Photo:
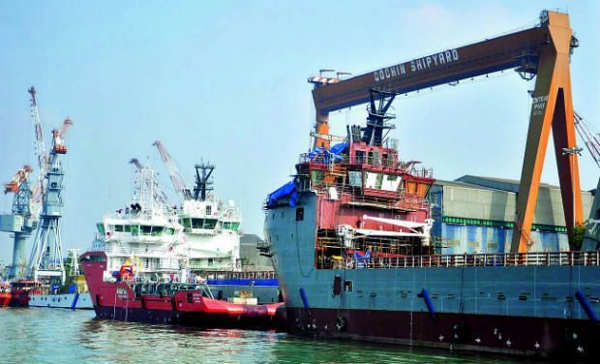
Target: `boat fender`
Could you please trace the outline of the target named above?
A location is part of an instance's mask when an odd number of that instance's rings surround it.
[[[598,323],[598,318],[596,314],[592,308],[589,304],[584,295],[581,291],[577,290],[575,294],[576,297],[582,307],[587,315],[589,319],[595,323]]]
[[[303,287],[302,286],[299,290],[300,295],[303,303],[303,305],[307,312],[310,317],[311,315],[311,313],[309,303],[307,298],[306,293]]]
[[[345,317],[339,316],[337,318],[336,316],[336,321],[335,325],[338,331],[341,332],[345,330],[346,329],[347,321]]]
[[[422,297],[426,305],[432,319],[436,324],[437,322],[437,317],[434,310],[432,302],[428,294],[427,289],[423,288],[419,296]]]

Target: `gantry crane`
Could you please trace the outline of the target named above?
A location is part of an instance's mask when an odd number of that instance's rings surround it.
[[[319,147],[329,147],[329,140],[321,136],[329,134],[329,112],[368,102],[373,89],[400,94],[444,84],[455,84],[461,80],[508,69],[514,69],[526,80],[536,78],[527,140],[519,190],[511,252],[527,252],[531,244],[529,237],[536,207],[541,175],[551,129],[552,130],[559,175],[564,214],[568,233],[572,234],[574,225],[583,223],[583,216],[579,177],[578,154],[571,152],[577,149],[575,137],[570,74],[570,57],[579,42],[572,34],[568,14],[550,11],[542,11],[538,25],[532,28],[490,39],[477,43],[440,52],[343,80],[319,76],[307,80],[314,85],[313,96],[316,112],[316,121],[314,133],[314,146]],[[563,149],[570,152],[563,155]]]
[[[158,140],[153,143],[153,146],[156,146],[167,169],[167,171],[171,180],[175,190],[182,203],[185,201],[192,199],[191,191],[187,186],[184,180],[179,171],[175,165],[171,157],[164,146],[160,140]]]
[[[153,197],[156,202],[159,202],[163,204],[168,204],[168,198],[166,194],[162,190],[157,180],[154,180],[154,185],[152,190],[153,192]],[[129,163],[133,164],[140,173],[144,168],[144,167],[139,161],[137,158],[132,158]],[[146,183],[149,184],[152,182],[150,180],[146,179]],[[147,186],[150,187],[152,186]]]

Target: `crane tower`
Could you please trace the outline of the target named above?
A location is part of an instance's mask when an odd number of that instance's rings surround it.
[[[15,193],[13,201],[11,214],[7,215],[0,215],[0,231],[12,233],[14,238],[12,263],[8,278],[17,280],[25,278],[26,260],[26,241],[35,228],[35,223],[31,211],[31,203],[32,193],[29,182],[29,175],[32,169],[29,165],[25,165],[22,169],[19,170],[11,181],[5,184],[5,193]]]
[[[64,283],[66,278],[62,248],[62,241],[60,229],[60,223],[62,215],[63,203],[62,197],[64,174],[62,163],[63,157],[67,152],[65,141],[66,132],[72,124],[71,120],[67,118],[64,122],[61,130],[56,129],[52,131],[53,139],[48,161],[48,166],[45,175],[45,188],[43,192],[42,209],[29,262],[29,272],[34,280],[47,279]]]

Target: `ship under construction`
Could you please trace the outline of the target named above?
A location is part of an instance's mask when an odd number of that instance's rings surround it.
[[[570,59],[579,42],[573,35],[567,14],[544,10],[537,26],[469,45],[440,52],[350,78],[320,76],[311,78],[316,114],[313,148],[301,156],[294,179],[269,195],[265,204],[265,241],[261,248],[274,262],[283,293],[290,332],[304,335],[385,342],[419,346],[557,358],[597,357],[600,349],[600,330],[597,313],[600,308],[600,253],[596,250],[582,251],[575,238],[585,222],[579,183],[578,156],[581,151],[576,144],[576,120],[571,100]],[[508,218],[501,252],[472,251],[461,253],[445,250],[431,237],[435,219],[430,192],[434,182],[432,171],[412,162],[402,163],[396,144],[388,135],[394,116],[389,112],[394,96],[514,68],[525,80],[535,80],[528,134],[521,179]],[[543,250],[536,240],[541,224],[534,222],[541,174],[551,130],[559,175],[565,232],[570,237],[566,249]],[[347,134],[332,146],[335,137],[329,134],[329,112],[367,103],[366,125],[347,127]],[[450,216],[443,224],[462,223]]]

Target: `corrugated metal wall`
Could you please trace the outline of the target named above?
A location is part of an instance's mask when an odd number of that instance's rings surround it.
[[[434,205],[433,214],[435,221],[432,231],[433,241],[442,247],[439,252],[443,254],[486,253],[509,252],[512,236],[512,229],[504,227],[463,224],[446,223],[441,220],[446,217],[483,220],[501,222],[514,222],[516,193],[489,189],[476,186],[471,187],[452,182],[438,182],[431,190],[430,198]],[[561,227],[565,227],[560,190],[556,188],[541,187],[538,197],[538,204],[535,215],[534,224]],[[568,238],[565,233],[550,231],[539,231],[533,230],[530,235],[534,244],[531,250],[541,252],[548,251],[569,250]],[[583,192],[582,197],[584,216],[588,217],[592,206],[593,196],[590,192]]]
[[[512,236],[512,229],[466,225],[457,225],[440,223],[441,243],[442,248],[439,252],[443,254],[486,253],[509,252]],[[531,251],[541,252],[550,251],[569,250],[568,243],[568,238],[566,234],[553,232],[532,231],[531,238],[534,242]]]
[[[481,189],[474,187],[443,186],[442,212],[444,216],[501,221],[513,221],[516,208],[516,195],[511,192],[498,191]],[[564,214],[562,210],[562,202],[559,189],[540,188],[537,207],[535,214],[534,223],[539,224],[557,226],[565,226]],[[588,216],[592,205],[593,197],[590,192],[583,192],[582,197],[584,216]]]

